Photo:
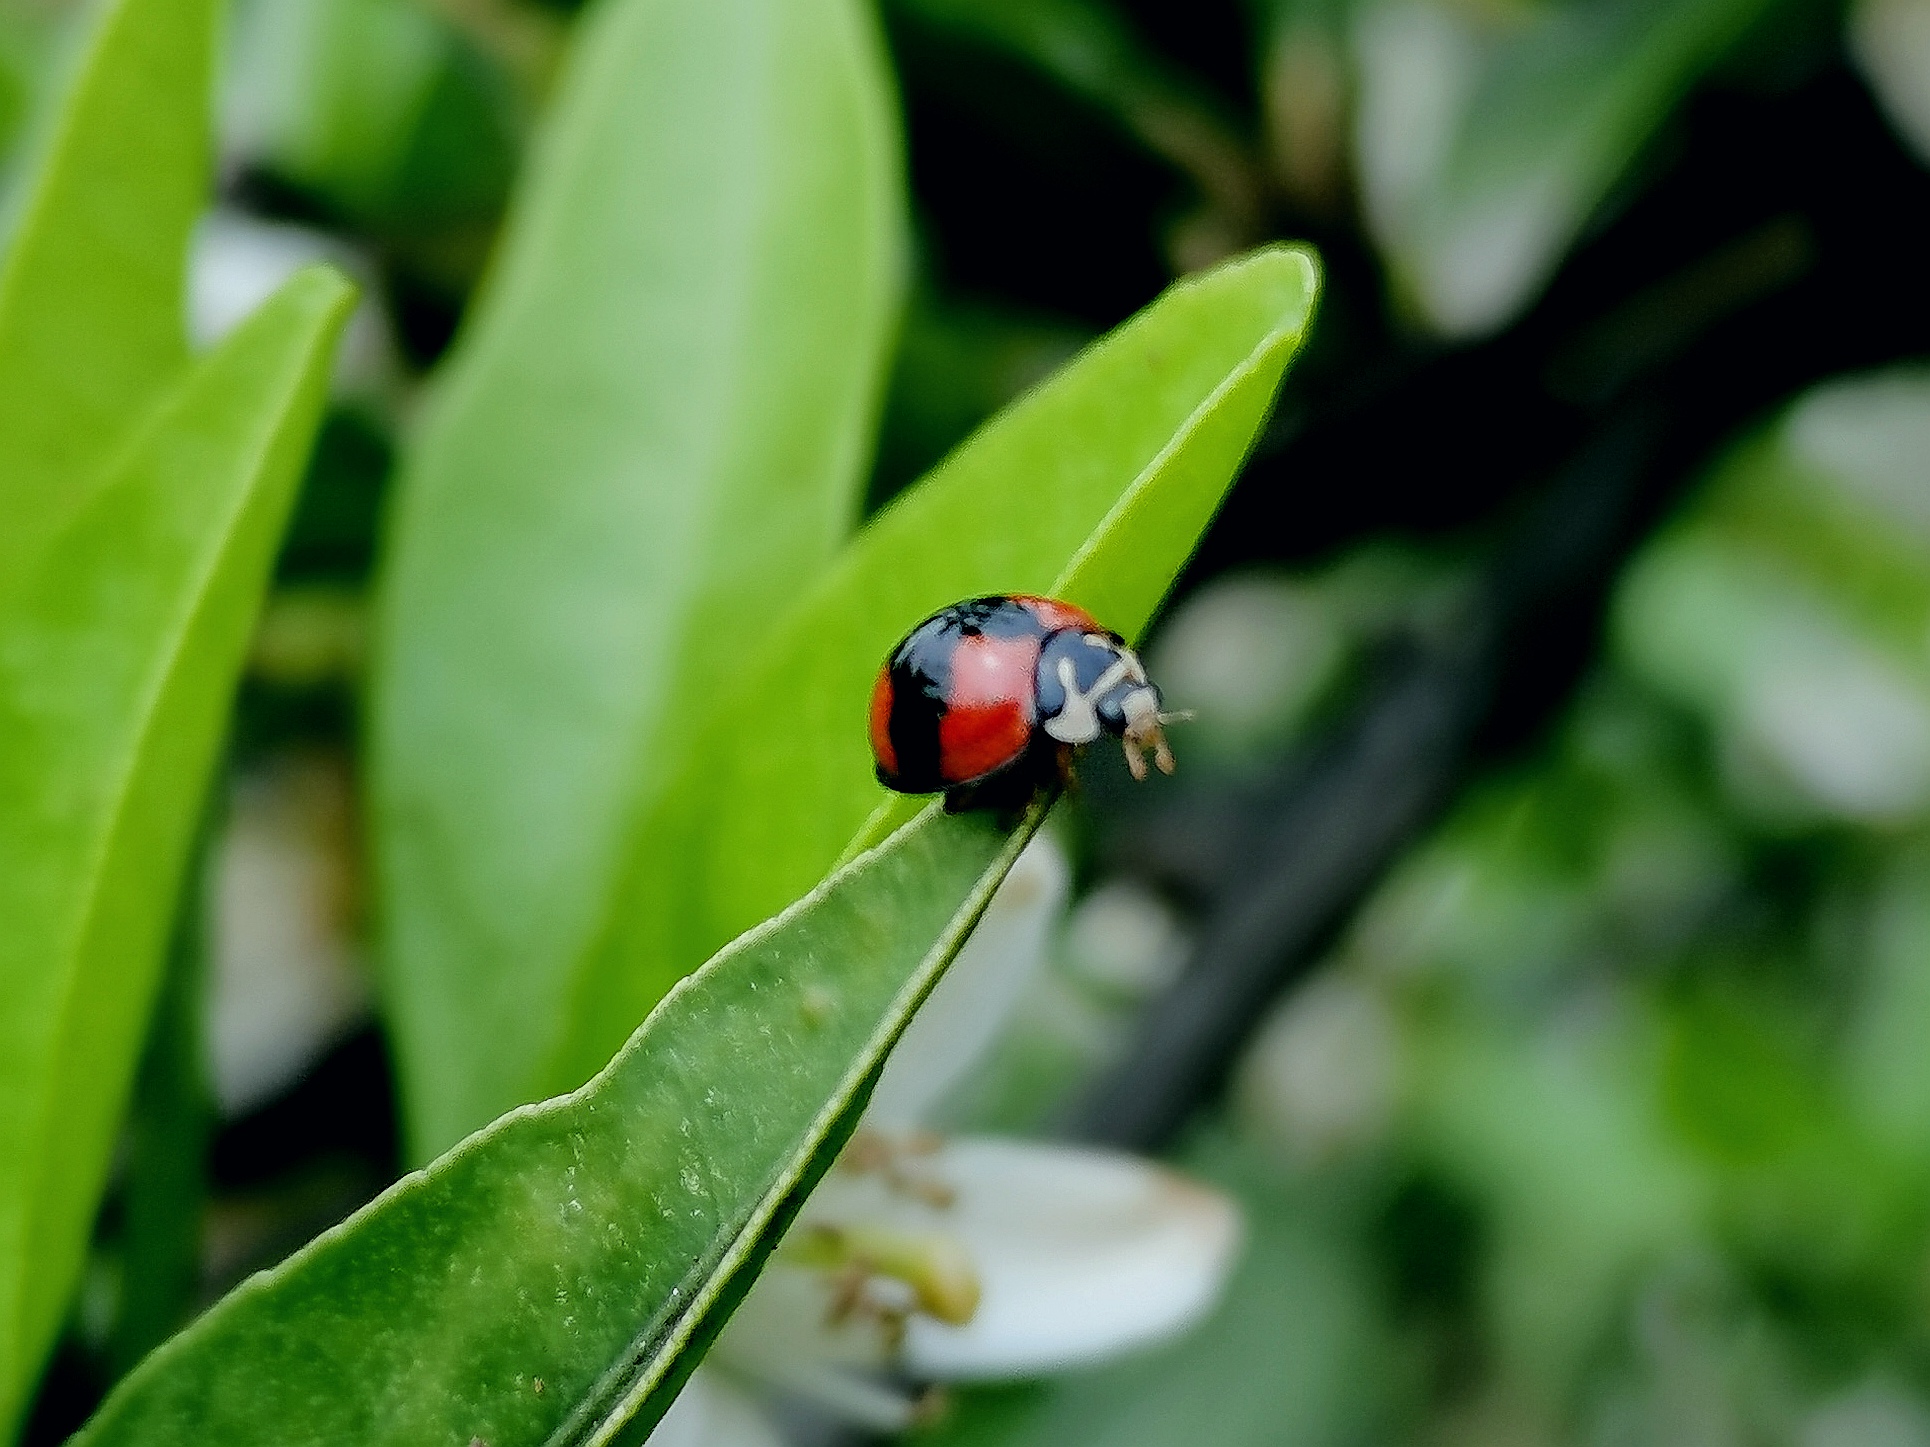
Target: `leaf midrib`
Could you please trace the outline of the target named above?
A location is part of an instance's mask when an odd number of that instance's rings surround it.
[[[1037,801],[1003,844],[991,868],[985,871],[884,1011],[881,1028],[870,1035],[802,1136],[803,1148],[792,1153],[703,1279],[704,1283],[629,1390],[582,1441],[582,1447],[606,1447],[640,1411],[763,1238],[764,1229],[808,1173],[834,1126],[933,988],[979,919],[1020,851],[1042,825],[1051,800]],[[829,876],[795,904],[751,930],[713,960],[678,982],[652,1010],[652,1015],[705,974],[779,928],[793,913],[814,903],[831,887]],[[929,825],[943,806],[933,802],[907,828]],[[559,1434],[547,1447],[569,1447],[571,1440]]]

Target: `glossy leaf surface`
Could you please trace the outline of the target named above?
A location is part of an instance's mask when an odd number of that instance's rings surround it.
[[[1898,135],[1909,144],[1919,159],[1930,165],[1930,4],[1924,0],[1859,0],[1849,9],[1849,49]]]
[[[693,734],[694,748],[674,786],[635,837],[636,852],[598,953],[581,969],[568,1033],[544,1080],[559,1089],[585,1077],[615,1044],[613,1037],[722,941],[774,912],[826,871],[887,796],[875,781],[863,723],[868,695],[883,656],[912,623],[957,598],[993,592],[1043,592],[1073,600],[1128,637],[1142,630],[1211,518],[1266,416],[1285,368],[1304,337],[1317,291],[1317,269],[1306,252],[1274,247],[1182,283],[990,422],[914,489],[874,520],[770,639],[736,688]]]
[[[0,512],[0,590],[81,502],[85,487],[188,359],[183,294],[190,231],[207,201],[210,168],[209,101],[216,6],[209,0],[112,0],[91,25],[63,103],[52,117],[20,195],[0,278]]]
[[[405,480],[386,566],[374,690],[374,770],[387,980],[412,1137],[425,1154],[529,1098],[561,1024],[554,1005],[600,914],[633,817],[661,785],[698,702],[728,688],[769,619],[822,567],[851,523],[896,298],[901,201],[896,132],[876,36],[859,0],[614,0],[587,15],[547,136],[532,159],[492,284],[460,346]]]
[[[984,816],[946,816],[934,808],[764,927],[740,939],[668,997],[606,1069],[576,1094],[510,1113],[272,1271],[252,1280],[147,1361],[111,1398],[80,1440],[88,1446],[291,1442],[554,1444],[641,1440],[703,1345],[759,1267],[775,1232],[847,1134],[884,1054],[952,957],[1041,817],[1036,808],[1009,837]]]
[[[138,435],[128,453],[39,553],[0,611],[0,918],[0,978],[8,982],[0,1010],[0,1176],[0,1422],[10,1420],[58,1325],[77,1276],[157,981],[183,866],[267,574],[325,393],[329,348],[353,294],[331,271],[305,272],[185,378]]]

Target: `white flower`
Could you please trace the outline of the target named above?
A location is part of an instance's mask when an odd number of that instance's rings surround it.
[[[1925,0],[1859,0],[1852,8],[1849,30],[1850,50],[1895,129],[1926,163],[1930,163],[1930,4]]]
[[[1064,913],[1069,887],[1069,867],[1063,853],[1048,834],[1040,834],[1020,855],[960,954],[906,1030],[882,1072],[866,1114],[866,1125],[878,1131],[904,1131],[925,1123],[948,1091],[960,1083],[997,1037],[1023,993],[1042,968],[1055,924]]]
[[[1068,869],[1058,848],[1043,835],[1022,856],[954,967],[914,1022],[882,1076],[863,1127],[804,1207],[781,1247],[651,1439],[652,1447],[768,1447],[783,1440],[752,1401],[789,1398],[872,1431],[900,1430],[917,1420],[923,1401],[906,1383],[1025,1378],[1092,1363],[1179,1335],[1211,1310],[1239,1243],[1239,1212],[1227,1198],[1147,1161],[1117,1152],[1003,1139],[942,1139],[915,1128],[986,1049],[1042,962],[1066,900]]]
[[[650,1447],[783,1447],[783,1440],[752,1396],[716,1372],[701,1371],[691,1377],[649,1439]]]
[[[273,756],[236,776],[231,785],[226,819],[213,848],[207,904],[212,976],[207,1037],[209,1075],[216,1101],[229,1119],[254,1109],[285,1090],[330,1047],[366,1019],[370,994],[354,932],[357,903],[352,784],[346,760],[325,752],[306,751]]]

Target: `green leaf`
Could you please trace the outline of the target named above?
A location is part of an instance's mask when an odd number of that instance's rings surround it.
[[[302,274],[178,386],[84,506],[49,540],[0,613],[0,919],[0,980],[0,1161],[0,1427],[11,1423],[60,1320],[80,1264],[157,982],[178,885],[247,640],[304,455],[324,398],[329,350],[353,294],[335,274],[319,269]]]
[[[1856,0],[1849,8],[1848,42],[1850,52],[1896,133],[1925,165],[1930,165],[1930,79],[1930,0]]]
[[[890,1045],[945,968],[1044,813],[1041,804],[1008,836],[983,816],[946,816],[935,807],[770,923],[738,940],[664,1002],[602,1073],[576,1094],[508,1114],[272,1271],[253,1279],[151,1357],[115,1392],[77,1442],[92,1447],[272,1442],[578,1444],[641,1440],[759,1267],[777,1232],[847,1135]]]
[[[996,418],[864,530],[825,578],[773,633],[744,680],[693,732],[694,752],[642,829],[598,953],[580,964],[568,1032],[544,1075],[524,1088],[565,1088],[584,1078],[616,1043],[616,1035],[724,940],[775,911],[823,874],[887,796],[875,782],[863,720],[879,662],[911,623],[957,598],[993,592],[1042,592],[1073,600],[1128,637],[1140,633],[1211,519],[1267,414],[1284,370],[1306,333],[1317,291],[1316,264],[1305,251],[1272,247],[1185,282]]]
[[[852,522],[898,289],[902,198],[896,130],[879,45],[861,0],[613,0],[589,16],[486,298],[456,357],[402,489],[381,599],[374,684],[373,781],[388,997],[413,1138],[440,1147],[525,1099],[556,1047],[557,1005],[606,901],[624,841],[702,701],[727,688],[768,619],[821,569]],[[612,1050],[642,1016],[639,1011],[606,1039]]]
[[[1577,0],[1563,4],[1495,8],[1486,12],[1439,2],[1369,8],[1355,33],[1361,86],[1357,157],[1368,218],[1399,286],[1430,325],[1447,336],[1469,336],[1496,330],[1534,300],[1580,231],[1691,86],[1757,18],[1769,0]]]
[[[930,286],[916,286],[908,296],[879,433],[871,496],[885,501],[936,464],[985,420],[1071,359],[1097,332],[990,304],[941,299]]]
[[[125,1154],[120,1185],[119,1286],[107,1351],[113,1376],[121,1376],[190,1317],[199,1297],[204,1215],[208,1206],[207,1147],[218,1119],[205,1076],[206,1045],[204,1024],[209,990],[207,942],[201,903],[206,898],[209,821],[203,820],[177,899],[176,917],[140,1063],[134,1078],[124,1126]]]
[[[255,0],[239,12],[230,114],[235,118],[226,141],[281,181],[292,184],[365,227],[416,238],[431,228],[489,219],[499,210],[514,166],[517,128],[511,89],[439,11],[411,0]]]
[[[132,426],[188,361],[183,295],[190,231],[209,197],[211,64],[216,8],[212,0],[109,0],[88,35],[74,77],[31,166],[0,275],[0,481],[0,589],[12,585],[35,551],[84,500],[84,487],[127,439]]]
[[[1722,786],[1748,817],[1783,831],[1834,819],[1891,827],[1930,816],[1930,677],[1922,642],[1930,625],[1930,522],[1926,522],[1920,457],[1930,429],[1930,370],[1914,366],[1830,380],[1800,395],[1770,425],[1740,440],[1716,465],[1696,502],[1634,558],[1619,584],[1612,615],[1614,648],[1631,673],[1704,719],[1718,737]]]
[[[1930,1054],[1922,1046],[1930,1036],[1930,973],[1921,966],[1930,956],[1930,859],[1919,849],[1906,849],[1886,867],[1876,890],[1863,949],[1867,962],[1842,1045],[1846,1094],[1870,1134],[1900,1157],[1916,1164],[1922,1177],[1930,1178],[1923,1165],[1930,1162]]]

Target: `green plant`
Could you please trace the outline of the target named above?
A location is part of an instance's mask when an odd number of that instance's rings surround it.
[[[299,277],[248,326],[207,357],[190,361],[181,332],[181,275],[189,226],[206,182],[205,96],[212,11],[131,0],[100,17],[64,109],[24,193],[23,219],[0,277],[0,447],[8,453],[0,566],[0,895],[6,902],[0,1054],[7,1061],[0,1144],[0,1421],[15,1419],[74,1290],[174,915],[182,870],[253,617],[320,406],[329,348],[351,293],[325,271]]]
[[[1312,313],[1317,274],[1306,253],[1274,248],[1183,285],[1001,417],[896,505],[846,542],[898,288],[898,148],[873,36],[844,0],[687,7],[622,0],[581,35],[479,316],[448,371],[410,467],[389,551],[373,698],[387,995],[422,1155],[489,1125],[271,1276],[248,1285],[126,1380],[87,1440],[259,1440],[298,1416],[313,1436],[408,1441],[459,1422],[466,1441],[634,1440],[661,1412],[855,1122],[877,1068],[1042,815],[1018,826],[880,811],[857,723],[875,660],[906,619],[963,592],[1052,588],[1137,633],[1191,551],[1257,432]],[[328,354],[351,293],[326,271],[305,272],[204,358],[180,340],[182,261],[206,179],[205,91],[213,15],[189,0],[121,0],[105,13],[36,170],[0,292],[0,368],[14,368],[0,421],[18,440],[0,588],[0,889],[11,900],[5,1030],[10,1171],[2,1182],[5,1415],[15,1415],[73,1292],[244,649],[325,393]],[[136,105],[146,152],[112,153]],[[859,832],[861,852],[814,889]]]

